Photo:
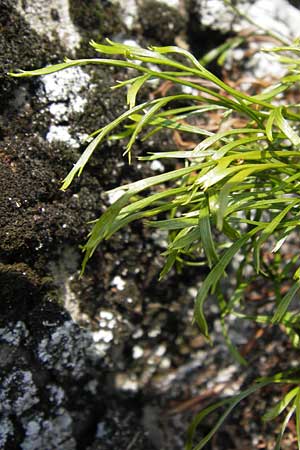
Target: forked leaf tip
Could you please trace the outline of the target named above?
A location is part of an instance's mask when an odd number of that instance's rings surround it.
[[[7,72],[7,75],[13,77],[20,77],[26,72],[23,70],[19,69],[18,68],[16,72]]]

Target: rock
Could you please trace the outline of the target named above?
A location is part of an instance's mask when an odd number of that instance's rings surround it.
[[[149,40],[150,39],[165,45],[172,44],[177,36],[185,30],[186,22],[186,12],[182,4],[176,0],[163,0],[159,1],[155,0],[143,0],[142,2],[138,2],[135,0],[121,0],[119,2],[122,12],[122,16],[128,31],[132,31],[141,29],[142,34]]]
[[[215,42],[216,38],[213,39],[213,33],[218,33],[218,38],[222,43],[222,36],[231,35],[242,32],[249,29],[253,29],[257,28],[257,33],[264,34],[264,30],[269,31],[275,36],[278,36],[284,40],[288,39],[293,40],[298,34],[300,23],[300,11],[288,2],[288,0],[277,0],[273,1],[263,0],[241,0],[235,3],[238,10],[249,18],[250,22],[243,17],[238,15],[233,9],[221,0],[205,1],[207,0],[196,0],[192,5],[193,16],[192,20],[193,40],[193,46],[197,41],[205,43],[211,38]],[[264,42],[254,40],[249,45],[248,57],[243,49],[235,49],[229,52],[227,60],[227,68],[233,67],[235,61],[238,61],[239,68],[243,67],[243,73],[245,77],[269,80],[273,78],[280,79],[286,72],[282,65],[278,63],[274,57],[269,54],[259,52],[261,48],[270,48],[276,44],[269,39]]]
[[[79,45],[81,38],[73,22],[72,22],[69,10],[69,0],[55,0],[50,2],[46,2],[42,0],[27,0],[23,3],[22,0],[18,0],[17,5],[17,10],[29,25],[33,29],[41,36],[46,36],[51,40],[57,40],[58,36],[61,45],[68,49],[69,51],[74,52]]]
[[[257,25],[274,32],[287,36],[295,37],[298,33],[300,21],[300,12],[287,0],[276,0],[272,1],[264,0],[241,0],[235,4],[239,10],[250,18]],[[250,26],[246,20],[240,17],[227,5],[221,0],[197,0],[194,6],[196,12],[198,8],[199,28],[204,27],[204,28],[219,31],[223,33],[237,32]]]

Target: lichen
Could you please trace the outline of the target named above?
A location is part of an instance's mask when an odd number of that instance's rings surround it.
[[[14,429],[12,421],[6,416],[2,416],[0,419],[0,448],[5,448],[5,446],[8,441],[8,439],[12,437],[14,433]]]
[[[29,332],[28,331],[25,324],[23,322],[19,321],[15,323],[8,323],[7,327],[1,328],[0,329],[0,342],[5,342],[13,346],[14,346],[18,347],[24,338],[28,337]]]
[[[21,445],[22,450],[60,449],[69,450],[76,450],[76,442],[72,435],[72,418],[68,412],[63,408],[59,408],[55,416],[50,418],[46,419],[41,415],[36,416],[26,423],[24,423],[25,437]]]
[[[71,370],[75,379],[79,379],[84,375],[85,357],[86,348],[88,348],[92,342],[89,333],[82,330],[79,332],[78,327],[71,321],[66,321],[62,326],[55,328],[54,332],[40,342],[37,353],[39,359],[48,369],[52,369],[61,374],[66,373]]]
[[[30,371],[26,370],[15,370],[2,379],[2,389],[0,392],[0,401],[2,413],[6,415],[9,413],[9,415],[13,414],[20,416],[34,405],[39,402],[38,398],[36,397],[37,389]]]

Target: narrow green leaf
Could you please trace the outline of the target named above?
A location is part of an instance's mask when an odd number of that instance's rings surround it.
[[[143,85],[150,77],[150,75],[146,74],[135,79],[135,80],[129,88],[127,94],[127,103],[131,109],[135,106],[137,93]]]
[[[278,323],[282,320],[291,302],[296,294],[300,288],[300,280],[297,281],[297,282],[293,284],[293,285],[287,293],[283,298],[279,304],[272,318],[272,322],[273,324]]]
[[[216,251],[212,236],[209,209],[207,205],[200,209],[199,219],[199,223],[201,240],[208,262],[210,269],[219,259]]]
[[[200,164],[180,169],[169,172],[144,179],[119,187],[108,192],[125,191],[125,193],[103,213],[101,217],[95,222],[86,244],[84,245],[83,250],[85,253],[84,259],[82,265],[82,269],[81,274],[83,274],[85,269],[86,263],[102,240],[106,238],[110,234],[112,225],[118,216],[120,212],[129,202],[132,196],[133,196],[152,186],[176,179],[186,175],[199,168],[203,165]]]
[[[260,140],[265,139],[265,138],[264,134],[263,136],[259,136],[249,137],[238,139],[225,145],[216,151],[214,153],[212,157],[213,160],[218,160],[224,157],[226,153],[236,148],[237,147],[242,147],[247,144],[254,142],[256,143]]]
[[[255,265],[257,272],[258,273],[260,269],[260,249],[262,245],[270,236],[280,224],[281,222],[290,210],[300,202],[300,199],[295,199],[297,200],[292,201],[292,203],[285,208],[269,223],[263,231],[260,237],[256,242],[254,248],[254,257]]]
[[[197,427],[205,418],[206,417],[214,411],[229,403],[230,403],[231,399],[224,399],[214,404],[209,406],[202,410],[195,416],[188,430],[188,436],[185,448],[185,450],[192,450],[193,448],[193,440],[195,432]]]
[[[262,420],[265,421],[270,421],[274,419],[282,413],[296,396],[299,392],[299,387],[296,387],[292,389],[286,394],[284,396],[276,405],[271,408],[263,415]]]
[[[29,71],[25,71],[21,70],[18,72],[11,72],[7,74],[13,77],[23,77],[38,76],[50,74],[56,72],[78,65],[78,61],[77,60],[71,61],[73,60],[66,59],[64,63],[61,63],[49,66],[39,69]],[[91,63],[90,62],[87,58],[86,63],[87,64]],[[81,60],[81,65],[83,61],[84,60]]]
[[[219,141],[223,141],[221,140],[226,137],[231,136],[238,134],[247,134],[256,133],[254,134],[264,133],[264,129],[246,128],[242,128],[238,129],[235,129],[227,130],[223,132],[216,133],[216,134],[204,140],[195,147],[194,152],[195,153],[197,153],[197,151],[202,151],[210,147]]]
[[[300,143],[300,138],[298,134],[292,129],[288,122],[283,116],[282,114],[283,108],[282,106],[278,107],[274,110],[274,121],[278,127],[292,143],[293,145],[298,146]]]
[[[279,83],[278,85],[269,87],[265,89],[259,94],[256,95],[252,97],[253,99],[264,100],[269,100],[275,98],[275,97],[283,92],[288,89],[289,86],[287,84],[283,84]],[[286,81],[284,77],[282,81]]]
[[[291,418],[295,411],[296,407],[297,406],[293,406],[288,413],[285,418],[282,424],[279,435],[278,436],[276,441],[276,445],[274,449],[275,450],[281,450],[281,443],[285,430],[286,429]]]
[[[181,218],[176,218],[150,222],[150,221],[146,222],[147,225],[152,227],[170,231],[170,230],[183,229],[189,227],[193,227],[198,225],[199,221],[198,217],[193,218],[187,217],[179,217]]]
[[[222,333],[224,337],[227,347],[231,355],[236,362],[242,366],[246,366],[249,364],[248,363],[238,350],[236,346],[230,337],[229,330],[224,318],[222,318],[221,321]]]
[[[198,226],[191,228],[185,228],[180,231],[175,238],[172,243],[169,244],[170,251],[184,249],[188,247],[201,239],[201,230],[199,224]]]
[[[195,319],[199,327],[201,332],[205,337],[209,338],[208,330],[208,326],[205,318],[203,309],[205,301],[210,290],[212,286],[216,284],[224,273],[227,266],[229,264],[233,257],[248,240],[253,236],[260,231],[261,227],[259,226],[253,229],[244,235],[234,243],[231,246],[224,254],[214,268],[210,272],[204,281],[198,292],[196,299],[195,306]]]
[[[275,119],[275,115],[276,109],[274,109],[274,110],[270,112],[269,116],[266,123],[266,135],[269,141],[272,142],[273,140],[273,132],[272,130]]]
[[[159,280],[162,280],[170,271],[174,265],[175,264],[178,253],[178,250],[174,250],[169,253],[166,259],[166,261],[162,270],[159,276]]]
[[[219,402],[215,405],[209,407],[202,411],[194,420],[189,430],[189,439],[185,450],[199,450],[203,449],[208,442],[219,429],[227,417],[236,406],[243,400],[258,390],[266,386],[269,382],[268,381],[264,382],[258,383],[250,387],[239,394],[232,397],[228,400],[224,400],[223,402]],[[192,441],[196,428],[202,421],[206,416],[216,409],[226,404],[229,403],[229,405],[225,411],[220,417],[210,432],[193,448],[192,445]]]
[[[90,143],[67,176],[64,180],[62,185],[61,190],[66,190],[72,182],[76,175],[80,176],[83,169],[94,151],[104,138],[106,136],[123,121],[127,119],[131,114],[144,108],[148,103],[143,103],[128,111],[127,111],[106,126],[102,128],[100,132],[96,138]]]
[[[237,186],[241,185],[244,180],[253,172],[253,168],[242,170],[228,180],[223,186],[220,192],[219,197],[219,207],[217,211],[217,228],[222,231],[223,226],[223,222],[225,215],[226,210],[229,200],[229,196],[230,192],[236,188]]]

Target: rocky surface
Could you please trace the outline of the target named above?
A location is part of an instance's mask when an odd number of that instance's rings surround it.
[[[144,43],[169,44],[184,42],[192,46],[211,29],[214,36],[214,44],[222,42],[232,29],[219,29],[215,19],[204,22],[204,12],[209,2],[195,3],[122,0],[120,4],[93,0],[24,1],[0,0],[1,48],[0,167],[0,285],[1,299],[0,328],[0,411],[0,449],[44,450],[69,449],[108,450],[118,448],[125,450],[179,450],[183,448],[187,425],[196,409],[221,390],[228,394],[235,392],[254,375],[251,367],[242,371],[232,361],[222,338],[216,305],[210,304],[209,316],[216,346],[211,350],[192,324],[193,301],[202,275],[195,270],[185,270],[179,275],[173,273],[162,283],[157,282],[166,243],[164,234],[152,234],[140,224],[134,224],[101,246],[90,263],[84,279],[78,279],[81,257],[79,248],[89,229],[88,222],[96,218],[112,199],[104,194],[105,190],[163,169],[161,164],[129,166],[122,157],[123,148],[117,143],[105,144],[95,155],[82,175],[65,194],[59,191],[60,183],[83,149],[85,136],[124,111],[124,93],[117,91],[112,95],[109,87],[126,74],[107,68],[76,68],[38,79],[14,80],[5,75],[7,71],[15,68],[30,69],[61,61],[65,55],[88,56],[94,52],[86,46],[89,39],[101,39],[106,36],[122,40],[132,39]],[[243,328],[232,318],[235,342],[242,347],[255,330],[251,325]],[[270,367],[275,367],[286,345],[275,349],[270,344],[269,353],[274,355]],[[228,431],[219,448],[236,448]],[[171,135],[157,138],[160,145],[167,148],[173,144]],[[202,51],[212,45],[206,37],[201,41]],[[253,429],[245,430],[245,442],[250,442]],[[136,152],[148,150],[138,143]],[[259,358],[254,354],[252,362],[257,365]]]
[[[296,4],[288,0],[276,0],[272,1],[264,0],[241,0],[237,2],[232,2],[233,5],[237,6],[239,11],[246,16],[257,26],[269,31],[281,34],[288,37],[292,36],[296,37],[299,32],[300,14]],[[215,30],[227,33],[237,32],[250,26],[249,22],[245,18],[240,16],[227,4],[221,0],[196,0],[194,7],[199,19],[199,29],[205,27],[209,30]]]

